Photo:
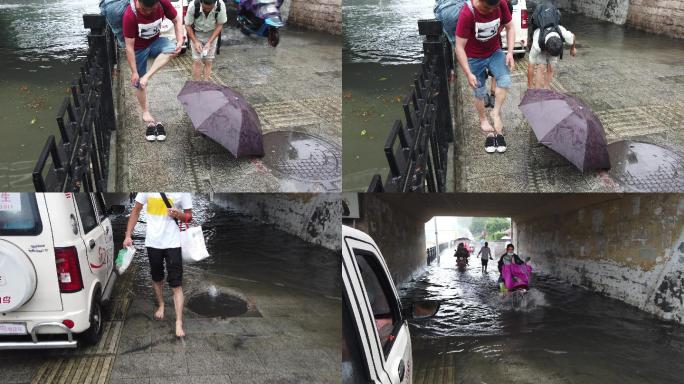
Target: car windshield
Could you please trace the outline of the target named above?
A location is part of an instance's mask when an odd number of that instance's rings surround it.
[[[12,193],[4,192],[0,194],[0,236],[24,236],[37,235],[42,231],[42,227],[35,194],[29,193]]]

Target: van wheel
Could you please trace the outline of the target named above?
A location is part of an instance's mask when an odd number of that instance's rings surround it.
[[[94,345],[98,343],[101,337],[103,329],[103,314],[101,301],[99,292],[93,299],[93,302],[91,306],[91,310],[89,318],[90,322],[90,328],[81,334],[81,340],[88,345]]]

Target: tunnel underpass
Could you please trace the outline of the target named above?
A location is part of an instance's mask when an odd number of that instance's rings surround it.
[[[505,382],[528,383],[573,383],[577,382],[630,383],[677,382],[684,358],[684,333],[682,329],[682,274],[684,259],[684,197],[665,194],[649,195],[611,194],[575,195],[569,194],[458,194],[449,196],[363,195],[358,197],[359,217],[346,223],[368,233],[377,243],[386,260],[405,306],[417,300],[437,300],[442,303],[439,312],[431,319],[410,321],[415,366],[414,379],[416,383],[482,383]],[[436,260],[428,266],[425,222],[436,216],[511,217],[512,241],[518,254],[531,257],[534,277],[523,306],[498,293],[496,262],[490,262],[488,273],[482,273],[476,248],[466,272],[457,271],[452,246],[447,246]]]

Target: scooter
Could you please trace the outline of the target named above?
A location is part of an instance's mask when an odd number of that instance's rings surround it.
[[[275,48],[279,42],[279,28],[283,27],[284,23],[281,17],[280,8],[284,0],[235,0],[238,11],[237,22],[242,33],[248,36],[252,34],[259,36],[268,38],[268,43]]]
[[[465,271],[468,264],[468,259],[465,257],[457,257],[456,263],[457,265],[457,269],[462,272]]]

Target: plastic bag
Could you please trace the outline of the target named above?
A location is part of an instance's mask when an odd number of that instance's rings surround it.
[[[192,226],[181,232],[180,235],[183,262],[198,262],[210,256],[206,248],[205,240],[203,234],[201,226]]]
[[[115,261],[115,265],[117,273],[121,275],[127,270],[135,254],[136,250],[132,245],[128,247],[120,250]]]

